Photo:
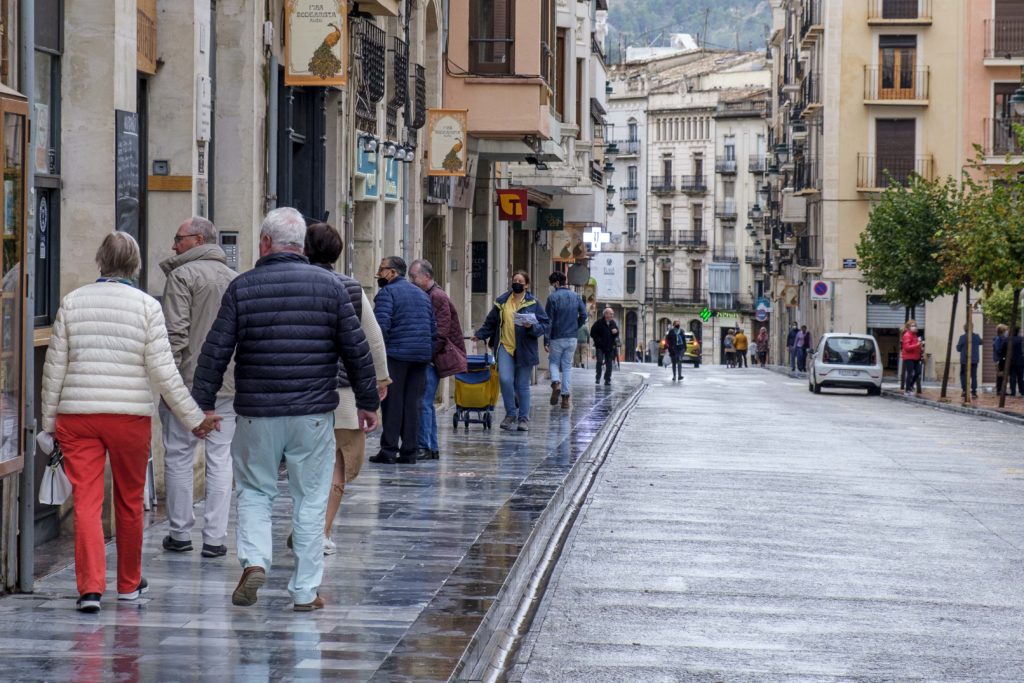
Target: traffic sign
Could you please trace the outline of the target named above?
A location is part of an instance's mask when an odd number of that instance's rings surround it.
[[[811,288],[811,300],[830,300],[833,296],[833,282],[821,280],[812,281]]]
[[[768,319],[769,315],[767,310],[759,307],[755,314],[755,319],[759,322],[764,322]]]

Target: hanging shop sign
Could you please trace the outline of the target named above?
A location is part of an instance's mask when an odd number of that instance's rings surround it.
[[[526,189],[496,189],[499,209],[499,219],[506,221],[526,221],[528,209]]]
[[[471,154],[467,156],[466,171],[465,175],[456,179],[452,183],[452,194],[450,204],[451,208],[471,209],[473,204],[478,158],[477,154]]]
[[[551,234],[549,240],[551,247],[552,260],[556,262],[567,262],[574,263],[579,259],[584,259],[587,255],[587,247],[583,240],[584,225],[579,224],[567,224],[563,230]]]
[[[537,214],[537,230],[544,231],[559,231],[563,229],[564,225],[564,209],[549,209],[539,208]]]
[[[399,199],[399,183],[401,162],[397,159],[392,157],[384,159],[384,200],[387,202],[397,202]]]
[[[347,82],[348,31],[347,26],[347,0],[285,0],[285,68],[284,81],[286,86],[344,86]]]
[[[467,125],[468,110],[442,109],[429,109],[427,113],[427,174],[431,176],[464,176],[467,172],[468,142],[467,137]]]

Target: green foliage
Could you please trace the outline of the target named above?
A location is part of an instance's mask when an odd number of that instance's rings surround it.
[[[764,48],[772,20],[769,2],[761,0],[637,0],[630,2],[622,0],[610,0],[609,5],[609,34],[607,48],[612,59],[618,62],[620,42],[624,46],[668,45],[668,35],[672,33],[688,33],[696,37],[703,33],[706,10],[708,33],[704,40],[708,48],[735,49],[738,41],[741,50],[760,50]]]
[[[985,319],[990,322],[1010,325],[1012,315],[1013,289],[1009,287],[1003,288],[994,290],[981,301],[981,305],[984,313]]]
[[[872,210],[866,227],[857,245],[857,252],[864,281],[872,288],[881,291],[886,302],[910,308],[932,299],[945,292],[943,287],[944,269],[936,254],[941,246],[941,228],[952,220],[955,183],[951,178],[944,181],[929,181],[914,175],[905,186],[892,180]]]

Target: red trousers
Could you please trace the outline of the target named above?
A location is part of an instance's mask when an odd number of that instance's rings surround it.
[[[141,561],[143,530],[143,496],[151,438],[151,417],[114,414],[59,414],[56,423],[56,439],[63,448],[66,473],[72,485],[74,504],[76,575],[79,594],[104,593],[106,586],[105,546],[102,523],[105,460],[109,451],[113,483],[117,554],[117,591],[124,593],[135,591],[141,580]]]

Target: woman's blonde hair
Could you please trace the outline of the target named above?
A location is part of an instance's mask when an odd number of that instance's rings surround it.
[[[912,319],[908,320],[907,320],[904,326],[904,330],[907,331],[912,327],[916,327],[917,325],[916,320]]]
[[[105,237],[96,254],[95,261],[102,277],[136,279],[141,271],[141,258],[140,249],[135,239],[129,233],[114,231]]]

